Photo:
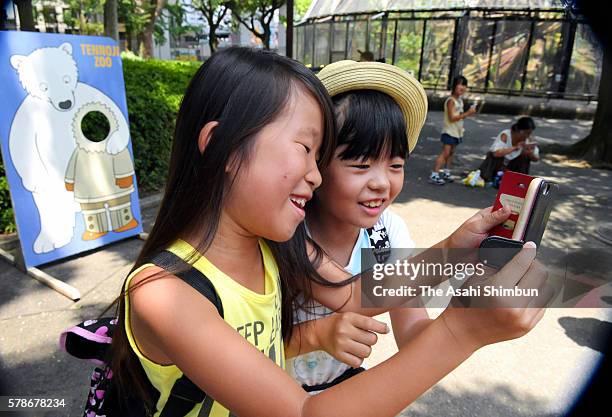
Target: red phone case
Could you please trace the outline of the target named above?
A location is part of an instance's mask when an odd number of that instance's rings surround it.
[[[509,218],[503,223],[495,227],[490,231],[490,235],[499,236],[512,239],[512,234],[528,190],[529,184],[535,177],[511,171],[505,171],[501,181],[499,190],[494,203],[493,212],[505,205],[510,206],[512,212]]]

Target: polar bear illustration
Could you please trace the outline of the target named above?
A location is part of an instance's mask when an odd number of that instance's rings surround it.
[[[10,156],[25,189],[31,192],[40,217],[40,231],[33,245],[34,253],[45,253],[66,245],[72,240],[75,224],[75,213],[78,209],[72,193],[65,189],[64,178],[68,164],[76,145],[72,124],[76,112],[86,103],[97,102],[105,104],[115,114],[119,127],[106,142],[106,151],[113,155],[125,150],[129,140],[129,130],[127,122],[117,105],[107,96],[97,89],[78,81],[78,69],[72,54],[72,44],[64,43],[57,47],[48,47],[36,49],[28,55],[12,55],[9,62],[16,71],[23,87],[28,94],[16,112],[10,128],[9,145]]]
[[[112,136],[112,132],[116,131],[118,123],[110,108],[100,103],[89,103],[81,108],[77,113],[73,124],[76,140],[76,148],[68,164],[65,179],[65,185],[68,190],[74,192],[75,201],[79,203],[86,228],[82,236],[82,240],[95,240],[105,235],[111,230],[118,233],[133,229],[138,226],[131,207],[131,195],[135,190],[133,178],[134,174],[134,167],[130,152],[127,148],[115,155],[106,152],[106,138],[95,141],[85,135],[82,130],[83,117],[93,111],[97,111],[105,116],[110,125],[108,137]],[[96,170],[92,176],[92,166]]]

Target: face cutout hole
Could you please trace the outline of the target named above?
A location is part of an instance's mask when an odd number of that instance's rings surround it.
[[[92,142],[99,142],[104,141],[108,137],[110,130],[110,123],[107,117],[102,113],[98,111],[91,111],[84,116],[81,122],[81,129],[85,138]]]

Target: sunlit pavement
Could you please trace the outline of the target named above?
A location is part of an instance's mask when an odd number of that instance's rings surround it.
[[[475,354],[404,411],[403,416],[560,416],[576,398],[601,357],[604,341],[598,336],[612,328],[612,309],[549,309],[535,329],[523,338],[486,347]],[[444,238],[477,210],[492,204],[497,190],[490,188],[470,189],[457,182],[437,187],[426,182],[441,145],[439,139],[442,113],[432,112],[429,116],[417,148],[409,160],[404,188],[393,209],[404,218],[418,247],[427,247]],[[595,238],[598,223],[611,220],[612,176],[610,171],[573,168],[546,160],[532,165],[531,174],[545,177],[561,183],[560,196],[541,245],[550,248],[612,252],[611,248]],[[452,170],[456,175],[477,168],[494,136],[501,130],[510,127],[513,118],[508,116],[482,115],[466,121],[466,137],[457,150],[457,164]],[[587,135],[590,129],[590,122],[542,119],[536,119],[535,137],[540,144],[555,141],[571,143]],[[393,337],[384,334],[365,363],[370,367],[397,351]],[[435,317],[441,313],[441,309],[429,309],[429,315]]]
[[[596,335],[612,323],[611,309],[551,309],[531,333],[520,339],[483,348],[404,411],[405,416],[546,416],[561,415],[566,406],[573,401],[601,355],[601,342]],[[21,273],[4,262],[0,263],[0,357],[3,362],[2,376],[13,394],[65,398],[69,406],[60,412],[48,412],[48,416],[81,416],[92,366],[68,356],[59,349],[58,336],[61,330],[82,320],[99,315],[117,295],[122,282],[142,245],[138,239],[130,239],[88,254],[40,269],[70,283],[82,292],[82,300],[74,303]],[[492,204],[495,194],[494,189],[470,189],[457,182],[440,187],[428,184],[427,178],[440,147],[439,137],[442,113],[431,112],[416,150],[408,161],[405,187],[393,208],[405,219],[418,247],[428,246],[442,239],[478,209]],[[560,201],[552,216],[542,244],[554,248],[576,248],[612,251],[611,247],[594,238],[598,222],[611,221],[609,208],[612,204],[612,180],[610,171],[573,168],[549,161],[532,165],[532,174],[554,178],[562,184]],[[510,127],[513,118],[506,116],[482,115],[466,122],[466,138],[457,151],[456,173],[470,170],[478,165],[493,137],[502,129]],[[538,141],[572,142],[586,135],[590,127],[590,122],[536,119]],[[394,353],[396,345],[391,334],[381,338],[367,364],[372,366]],[[142,210],[146,229],[150,228],[157,206],[151,205]],[[429,310],[433,318],[440,310]]]

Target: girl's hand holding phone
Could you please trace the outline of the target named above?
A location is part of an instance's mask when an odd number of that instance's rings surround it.
[[[389,332],[388,326],[384,323],[370,317],[351,312],[336,313],[321,319],[315,320],[316,332],[321,348],[338,360],[352,367],[359,367],[365,358],[369,357],[371,350],[371,346],[377,342],[378,338],[376,333],[385,334]]]
[[[441,317],[449,330],[462,348],[473,351],[487,345],[520,337],[526,334],[538,323],[545,313],[545,307],[554,295],[553,288],[546,283],[548,274],[542,264],[535,260],[536,252],[536,245],[532,242],[527,242],[519,253],[500,270],[495,274],[485,277],[472,277],[462,288],[466,286],[493,286],[497,288],[511,289],[516,287],[524,289],[539,288],[538,294],[533,296],[510,297],[494,296],[481,296],[477,298],[480,306],[476,308],[457,308],[458,304],[465,306],[465,298],[455,297],[451,300],[450,307],[445,310]]]
[[[525,144],[523,147],[523,154],[527,156],[530,156],[534,154],[536,146],[536,144],[531,144]]]
[[[469,249],[478,248],[481,242],[488,236],[488,232],[495,226],[502,223],[507,220],[511,213],[510,208],[504,207],[494,212],[492,210],[492,206],[480,210],[467,220],[444,241],[444,246],[449,249],[456,248],[460,248]]]

